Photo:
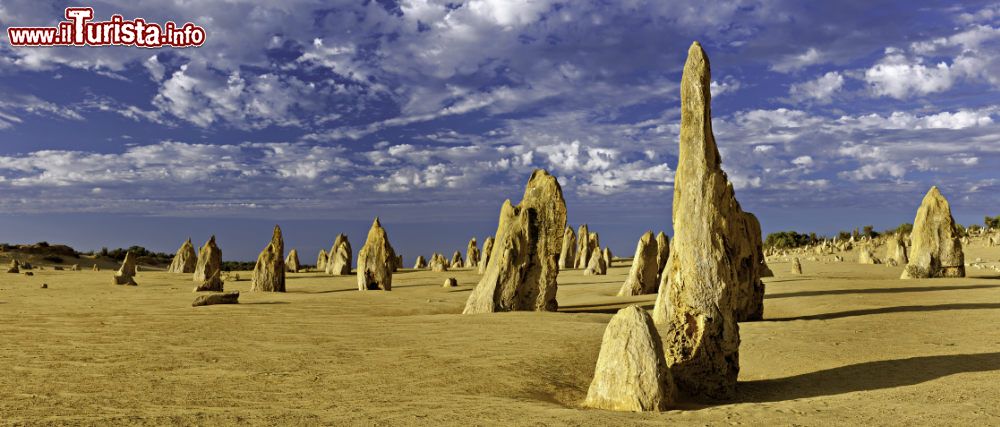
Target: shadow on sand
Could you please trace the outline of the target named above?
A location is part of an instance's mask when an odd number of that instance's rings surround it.
[[[637,301],[635,302],[609,304],[587,305],[564,306],[560,306],[558,311],[566,313],[586,313],[609,314],[616,314],[619,310],[628,306],[635,305],[647,310],[653,310],[656,301],[648,302]]]
[[[912,292],[926,292],[956,290],[967,290],[996,288],[1000,287],[1000,285],[958,285],[956,286],[940,286],[918,287],[879,288],[861,289],[845,289],[823,290],[793,292],[772,294],[766,294],[764,298],[769,299],[813,296],[834,295],[857,294],[907,293]]]
[[[991,353],[929,356],[869,362],[839,367],[783,378],[743,382],[738,385],[738,401],[751,403],[774,402],[805,398],[834,395],[859,391],[883,389],[913,385],[960,373],[1000,370],[1000,353]]]
[[[958,304],[922,305],[885,307],[869,309],[851,310],[847,311],[780,318],[767,318],[763,321],[782,321],[805,320],[827,320],[858,316],[892,313],[940,311],[955,310],[996,309],[1000,309],[1000,303],[960,303]]]

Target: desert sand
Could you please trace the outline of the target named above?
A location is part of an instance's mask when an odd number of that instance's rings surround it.
[[[775,277],[766,278],[764,321],[741,323],[740,371],[736,399],[712,405],[682,403],[665,412],[632,413],[582,409],[607,323],[618,309],[634,303],[650,310],[657,295],[615,297],[630,268],[629,260],[617,260],[606,276],[584,276],[581,269],[563,270],[558,277],[559,312],[524,312],[460,315],[478,275],[474,268],[443,272],[403,269],[395,273],[392,292],[357,292],[356,277],[288,272],[286,293],[250,293],[250,272],[241,272],[242,281],[227,281],[224,289],[241,291],[240,304],[192,308],[191,275],[140,270],[135,288],[109,285],[111,271],[74,271],[34,270],[35,276],[0,275],[0,419],[9,424],[176,424],[551,425],[794,424],[987,425],[1000,423],[1000,272],[970,267],[967,278],[898,280],[903,267],[802,260],[804,275],[791,275],[789,261],[769,259]],[[997,266],[1000,250],[975,243],[966,249],[967,260],[981,259]],[[441,288],[446,277],[456,277],[459,287]]]

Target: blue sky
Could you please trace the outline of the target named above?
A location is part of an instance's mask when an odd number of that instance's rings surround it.
[[[932,184],[941,187],[960,223],[975,223],[1000,211],[1000,2],[875,1],[562,1],[536,0],[276,2],[92,1],[98,20],[116,13],[155,22],[190,21],[205,27],[209,37],[203,47],[189,49],[108,47],[11,48],[4,32],[0,46],[0,242],[66,242],[82,249],[136,244],[171,252],[188,236],[200,243],[215,232],[226,259],[251,259],[266,245],[274,222],[286,228],[286,247],[296,247],[308,259],[343,231],[359,246],[373,215],[381,216],[394,244],[407,258],[463,248],[469,237],[492,234],[504,198],[518,200],[532,168],[545,168],[560,178],[573,227],[587,221],[616,253],[630,252],[645,229],[670,231],[670,207],[678,137],[680,73],[690,41],[700,40],[712,60],[714,125],[725,168],[745,209],[757,213],[766,232],[788,229],[829,233],[868,224],[884,228],[911,221],[922,196]],[[0,6],[1,26],[48,26],[60,21],[66,3],[2,0]]]

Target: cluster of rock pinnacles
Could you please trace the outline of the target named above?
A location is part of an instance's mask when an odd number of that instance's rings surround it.
[[[678,165],[675,173],[672,217],[673,239],[648,231],[639,238],[628,275],[616,295],[620,296],[657,294],[652,314],[637,306],[626,307],[613,316],[605,331],[594,375],[583,407],[625,411],[651,411],[668,409],[679,396],[695,400],[732,399],[739,370],[739,322],[763,319],[764,284],[760,278],[773,276],[765,261],[759,219],[742,209],[724,170],[712,130],[709,60],[697,41],[689,49],[681,81],[681,120]],[[444,272],[450,269],[475,268],[481,276],[466,302],[463,314],[515,311],[557,311],[557,277],[560,269],[581,269],[584,275],[604,275],[613,263],[609,248],[600,249],[599,236],[584,223],[575,231],[567,225],[567,209],[559,182],[545,170],[535,170],[528,181],[522,198],[516,206],[508,199],[501,207],[496,233],[483,241],[481,252],[474,237],[468,242],[465,255],[455,250],[450,260],[440,253],[416,257],[413,268]],[[908,251],[903,236],[895,235],[888,242],[885,260],[905,267],[901,278],[960,277],[965,275],[961,240],[948,203],[935,186],[928,192],[918,210]],[[196,254],[190,238],[179,248],[167,272],[192,274],[197,291],[215,291],[195,299],[194,305],[238,303],[239,292],[222,293],[221,253],[213,235]],[[359,291],[391,291],[393,272],[402,267],[402,256],[397,254],[377,216],[357,256],[356,278]],[[285,254],[281,228],[275,225],[272,237],[259,255],[251,279],[251,291],[285,292],[285,273],[301,271],[297,250]],[[346,235],[338,234],[330,251],[319,250],[315,270],[336,276],[352,275],[353,251]],[[114,284],[135,286],[136,258],[128,252],[120,269],[114,273]],[[860,263],[880,263],[871,248],[859,247]],[[801,262],[795,257],[791,273],[802,274]],[[443,288],[459,286],[454,278],[446,279]]]

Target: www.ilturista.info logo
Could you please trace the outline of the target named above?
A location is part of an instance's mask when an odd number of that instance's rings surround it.
[[[201,27],[188,22],[180,26],[171,21],[166,22],[162,27],[155,23],[148,23],[140,18],[126,20],[120,15],[113,15],[109,21],[90,22],[95,15],[92,7],[72,7],[64,9],[66,21],[59,22],[56,27],[11,27],[7,29],[9,43],[13,46],[104,46],[109,45],[142,47],[146,48],[175,47],[199,47],[206,41],[206,31]]]

